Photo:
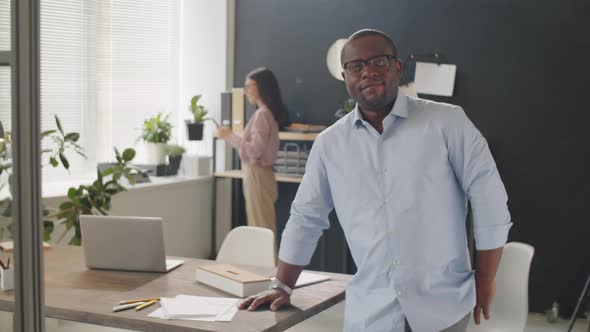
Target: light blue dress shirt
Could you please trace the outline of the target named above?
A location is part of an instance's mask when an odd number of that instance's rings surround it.
[[[400,91],[391,112],[383,121],[384,130],[381,135],[364,119],[358,108],[321,133],[317,138],[311,150],[303,179],[292,205],[290,218],[283,233],[279,256],[282,261],[296,265],[308,265],[321,233],[329,227],[328,215],[334,207],[358,270],[346,288],[345,331],[404,331],[404,315],[415,332],[439,331],[454,324],[473,309],[476,297],[474,275],[470,265],[465,224],[468,199],[472,206],[475,242],[478,250],[494,249],[504,245],[511,225],[506,192],[485,139],[467,117],[461,107],[409,97]]]

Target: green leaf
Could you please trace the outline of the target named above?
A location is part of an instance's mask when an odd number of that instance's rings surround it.
[[[51,221],[46,220],[46,221],[42,222],[44,223],[44,237],[43,241],[45,241],[47,242],[51,240],[51,235],[54,229],[54,223]]]
[[[124,161],[129,161],[133,160],[136,154],[136,152],[134,149],[130,148],[124,150],[123,155],[122,157]]]
[[[122,158],[120,153],[118,149],[115,147],[114,146],[115,155],[118,162],[119,163],[123,162],[122,161]]]
[[[75,226],[75,221],[76,217],[75,215],[71,215],[67,218],[66,223],[66,229],[68,230]]]
[[[109,168],[105,170],[104,170],[102,174],[102,176],[107,176],[113,173],[114,169],[113,171],[113,168]]]
[[[49,161],[50,163],[53,167],[57,167],[59,164],[57,160],[53,157],[50,157]]]
[[[79,194],[77,189],[73,187],[70,187],[68,190],[67,194],[68,198],[72,199],[72,200],[76,198]]]
[[[64,202],[59,205],[59,209],[62,210],[66,210],[72,208],[74,205],[74,203],[70,201],[65,201],[67,202]]]
[[[88,197],[85,196],[85,197],[80,200],[80,204],[84,210],[88,210],[91,209],[92,206]]]
[[[55,119],[56,125],[61,134],[63,135],[64,133],[61,123],[61,122],[58,116],[56,115],[55,114]]]
[[[81,246],[82,242],[81,237],[78,235],[74,235],[71,240],[70,239],[69,245],[77,246]]]
[[[101,170],[97,168],[97,177],[98,181],[101,185],[102,187],[103,181],[103,177],[101,172],[99,171]]]
[[[59,153],[59,157],[65,169],[69,170],[69,162],[63,153]]]
[[[56,132],[56,130],[48,130],[44,131],[41,133],[42,137],[45,137],[50,135]]]
[[[134,185],[136,182],[135,178],[131,175],[130,171],[131,171],[130,169],[126,169],[124,172],[124,175],[126,179],[130,182],[130,184]]]
[[[73,133],[68,133],[64,138],[69,141],[76,142],[79,140],[80,136],[80,134],[75,132],[71,132]]]

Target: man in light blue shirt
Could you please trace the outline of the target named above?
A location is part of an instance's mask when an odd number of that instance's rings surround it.
[[[375,30],[361,30],[350,36],[342,51],[343,76],[349,93],[357,102],[356,108],[318,136],[311,150],[303,179],[291,208],[291,216],[282,235],[278,270],[271,290],[245,300],[240,307],[253,310],[262,304],[269,304],[272,311],[289,303],[291,291],[303,267],[309,263],[320,235],[329,227],[328,215],[334,207],[358,269],[346,290],[345,331],[410,331],[421,332],[465,330],[469,315],[473,309],[475,322],[479,324],[481,312],[487,320],[495,287],[495,276],[511,223],[507,205],[507,195],[485,140],[460,107],[409,97],[398,90],[401,68],[394,42],[385,34]],[[468,199],[472,206],[475,242],[477,248],[475,273],[471,269],[468,252],[465,225]]]

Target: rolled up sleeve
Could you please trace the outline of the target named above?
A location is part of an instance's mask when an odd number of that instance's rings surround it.
[[[234,140],[231,136],[230,138],[230,143],[237,149],[242,160],[251,161],[256,161],[261,157],[265,148],[268,144],[270,133],[270,121],[273,121],[271,112],[259,110],[261,111],[256,111],[255,115],[251,119],[247,129],[250,135],[245,135],[239,141],[237,145]]]
[[[501,247],[506,243],[509,231],[512,225],[511,219],[507,204],[508,196],[487,143],[485,139],[465,114],[461,108],[457,107],[452,117],[452,121],[447,132],[447,141],[450,161],[456,176],[468,198],[471,204],[473,218],[475,242],[477,250],[487,250]]]
[[[325,164],[322,160],[322,140],[319,136],[312,147],[306,166],[306,171],[291,207],[290,216],[282,236],[279,254],[281,260],[289,264],[303,266],[309,264],[320,236],[330,226],[328,216],[333,208],[333,204]]]

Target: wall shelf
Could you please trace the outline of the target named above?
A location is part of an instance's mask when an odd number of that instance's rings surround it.
[[[213,171],[212,192],[212,211],[211,218],[212,216],[211,227],[211,249],[212,259],[214,259],[216,255],[216,246],[217,248],[216,240],[217,232],[216,228],[217,226],[216,222],[217,210],[216,212],[217,190],[216,179],[220,178],[241,179],[243,178],[242,170],[228,170],[215,172],[216,166],[216,144],[219,138],[213,135],[212,145],[213,145],[212,167]],[[279,139],[282,141],[302,141],[313,142],[319,133],[286,132],[283,131],[279,133]],[[300,176],[292,176],[275,173],[276,181],[282,183],[293,183],[297,184],[301,183],[302,177]]]

